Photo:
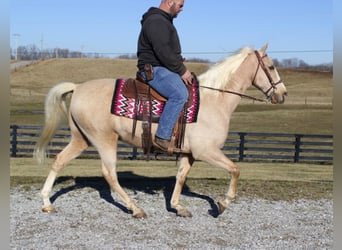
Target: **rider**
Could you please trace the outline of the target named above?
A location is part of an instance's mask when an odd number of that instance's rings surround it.
[[[142,25],[138,40],[138,46],[137,50],[138,62],[137,66],[140,72],[143,72],[145,63],[153,66],[154,78],[149,81],[149,85],[167,99],[164,109],[161,115],[155,137],[154,143],[163,150],[167,151],[170,143],[173,128],[177,121],[179,115],[188,97],[188,91],[185,84],[192,84],[192,74],[186,67],[183,62],[184,60],[181,55],[181,48],[179,39],[176,28],[173,24],[173,19],[183,10],[184,0],[162,0],[159,7],[160,8],[152,7],[142,16],[141,25]]]

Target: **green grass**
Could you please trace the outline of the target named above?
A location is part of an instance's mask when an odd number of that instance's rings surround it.
[[[272,105],[266,108],[261,106],[260,109],[257,107],[250,107],[240,106],[237,112],[234,112],[232,117],[230,129],[231,131],[246,132],[260,132],[283,133],[292,133],[315,134],[332,134],[333,128],[333,111],[331,106],[316,106],[312,107],[309,105],[295,105],[288,108],[283,105],[284,109],[281,107]]]
[[[280,200],[331,198],[333,185],[333,167],[330,165],[321,165],[282,163],[242,163],[237,163],[241,171],[238,187],[238,192],[239,196],[257,197],[274,200]],[[126,188],[143,189],[147,187],[155,190],[164,188],[165,183],[173,189],[177,168],[174,161],[139,161],[119,160],[117,169],[120,183]],[[228,173],[221,169],[213,167],[203,162],[195,162],[187,180],[185,189],[195,192],[208,194],[223,195],[227,190],[230,177]],[[20,185],[25,189],[29,189],[33,186],[41,188],[50,169],[53,159],[48,159],[47,164],[43,166],[38,166],[32,158],[12,158],[10,171],[11,181],[11,187]],[[106,185],[101,173],[100,160],[92,160],[78,159],[71,162],[59,175],[57,182],[64,186],[74,185],[75,182],[81,182],[87,185],[87,182],[95,182],[96,185]]]
[[[241,171],[241,179],[252,180],[263,180],[267,181],[274,180],[305,181],[332,181],[333,177],[332,173],[333,169],[332,165],[305,164],[285,163],[268,163],[236,162]],[[173,177],[177,172],[176,161],[165,161],[157,160],[147,161],[141,160],[137,161],[133,160],[119,160],[117,166],[117,171],[131,173],[137,177],[141,176],[158,177]],[[33,158],[11,158],[10,162],[11,166],[10,176],[38,176],[45,177],[50,169],[54,159],[48,158],[46,163],[42,166],[38,166],[36,162]],[[66,168],[62,170],[61,174],[69,176],[101,176],[101,161],[98,159],[78,159],[71,161]],[[189,175],[190,178],[199,178],[230,179],[229,175],[225,170],[214,167],[204,162],[196,161]]]

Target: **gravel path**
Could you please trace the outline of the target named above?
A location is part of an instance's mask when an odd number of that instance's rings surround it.
[[[162,191],[148,192],[135,191],[131,189],[126,190],[149,216],[145,219],[138,220],[131,217],[120,204],[117,195],[108,191],[100,191],[90,187],[83,187],[78,189],[54,187],[53,192],[54,205],[58,213],[45,214],[40,211],[42,203],[39,193],[39,186],[34,186],[29,190],[25,190],[20,186],[11,188],[10,196],[10,209],[11,249],[102,249],[241,249],[332,249],[333,241],[333,201],[329,199],[286,201],[272,201],[256,198],[239,197],[220,217],[214,217],[210,211],[215,208],[214,201],[206,195],[200,194],[182,195],[182,202],[191,210],[193,218],[179,218],[172,211],[168,211],[166,205],[170,195]]]

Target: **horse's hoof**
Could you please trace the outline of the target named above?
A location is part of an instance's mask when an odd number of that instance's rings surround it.
[[[42,208],[42,212],[47,213],[55,213],[56,211],[56,210],[52,205],[48,205],[50,206],[44,207]]]
[[[190,217],[188,218],[192,217],[191,211],[190,213],[187,209],[184,208],[182,209],[177,210],[177,216],[184,217]]]
[[[142,210],[142,211],[137,212],[133,214],[133,218],[140,219],[142,219],[147,218],[147,214]]]
[[[218,211],[219,215],[223,213],[227,208],[228,206],[225,202],[221,201],[218,201]]]

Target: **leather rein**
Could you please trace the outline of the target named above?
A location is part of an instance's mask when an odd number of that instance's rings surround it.
[[[264,102],[269,102],[269,101],[274,94],[274,92],[276,89],[276,85],[277,85],[282,82],[281,78],[278,82],[274,82],[262,59],[263,58],[267,56],[266,53],[262,58],[260,55],[258,51],[254,51],[255,54],[258,60],[258,65],[252,81],[252,85],[254,86],[262,92],[263,92],[267,99],[263,99],[247,95],[237,92],[229,90],[219,89],[211,87],[205,86],[201,86],[199,87],[217,91],[224,93],[228,93],[237,95],[241,97],[246,98],[257,101]],[[267,91],[263,91],[261,87],[258,86],[255,82],[256,77],[259,69],[260,67],[262,68],[268,79],[271,86],[270,87]],[[272,89],[273,91],[270,95],[268,94]]]

